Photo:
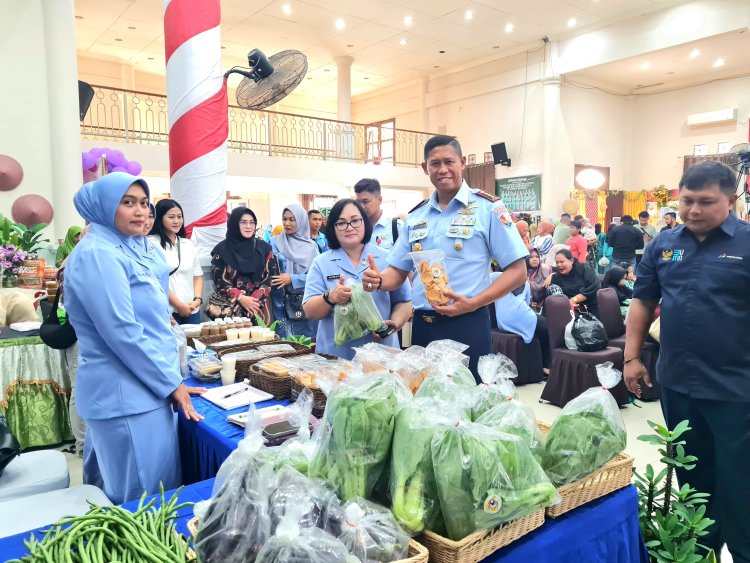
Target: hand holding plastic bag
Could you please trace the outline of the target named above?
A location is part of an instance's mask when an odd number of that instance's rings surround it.
[[[365,291],[361,284],[347,280],[347,285],[351,286],[351,300],[345,305],[335,305],[334,310],[334,341],[336,345],[340,346],[350,341],[359,339],[372,332],[377,333],[387,331],[388,327],[384,323],[371,294]]]
[[[619,371],[614,369],[611,361],[597,366],[597,372],[601,386],[590,388],[565,405],[547,434],[543,466],[550,479],[558,486],[581,479],[602,466],[625,449],[627,436],[623,419],[616,401],[608,389],[614,387],[620,381],[621,375]]]
[[[357,497],[343,506],[345,520],[339,538],[352,554],[359,558],[362,563],[370,563],[379,562],[386,563],[407,558],[409,537],[399,525],[388,509]]]

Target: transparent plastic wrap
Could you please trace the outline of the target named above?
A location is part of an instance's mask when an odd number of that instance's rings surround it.
[[[476,423],[458,421],[452,424],[439,426],[432,441],[432,458],[441,506],[448,508],[443,513],[449,539],[459,540],[478,530],[491,528],[527,515],[553,503],[558,497],[555,489],[524,441],[517,437]]]
[[[407,533],[413,536],[426,529],[445,535],[445,526],[442,515],[434,472],[431,451],[433,438],[439,424],[445,424],[460,418],[461,414],[452,405],[430,398],[415,398],[400,409],[397,416],[391,452],[390,482],[391,510],[397,521]]]
[[[176,325],[172,325],[172,330],[174,334],[176,342],[180,370],[183,380],[189,376],[188,369],[188,361],[187,338],[184,331],[180,325],[174,324]]]
[[[475,422],[500,431],[515,435],[525,441],[537,461],[541,463],[544,455],[544,439],[538,425],[533,410],[515,398],[509,397],[504,401],[498,404],[482,414]]]
[[[444,250],[429,250],[427,251],[412,252],[407,255],[413,260],[415,271],[423,285],[427,301],[432,305],[445,305],[450,304],[451,300],[445,296],[445,291],[450,291],[449,280],[447,273]]]
[[[597,372],[601,386],[588,389],[565,405],[547,434],[543,464],[546,473],[555,484],[559,486],[581,479],[599,468],[625,449],[627,437],[625,426],[617,402],[608,390],[620,382],[621,374],[610,361],[596,366]]]
[[[290,405],[287,416],[288,422],[293,426],[299,428],[295,437],[284,442],[279,446],[270,450],[275,460],[275,465],[278,470],[285,466],[289,466],[306,475],[308,471],[309,461],[314,450],[314,443],[310,440],[311,436],[309,422],[313,407],[313,393],[306,387],[299,395],[296,401]]]
[[[414,394],[428,374],[431,363],[424,348],[418,347],[412,347],[420,350],[404,351],[377,343],[369,343],[355,349],[354,362],[362,366],[363,373],[372,373],[382,371],[388,371],[398,373],[406,385]]]
[[[518,397],[516,388],[512,380],[518,376],[517,368],[509,358],[501,354],[490,354],[478,358],[478,373],[482,382],[473,390],[472,413],[472,420],[477,420],[481,415],[504,401],[509,397],[514,398]]]
[[[387,328],[371,294],[365,291],[360,283],[352,283],[347,279],[347,283],[351,288],[351,299],[347,304],[334,306],[334,343],[340,347],[350,341],[359,339],[370,333],[384,333]]]
[[[431,362],[431,368],[430,373],[421,384],[415,396],[421,398],[431,397],[443,401],[450,402],[458,400],[464,406],[471,408],[472,393],[476,386],[475,379],[463,362],[463,354],[450,348],[446,348],[440,352],[435,348],[430,349],[432,342],[426,349],[427,356]]]
[[[470,358],[464,352],[469,349],[469,345],[450,339],[441,339],[439,340],[435,340],[427,344],[425,351],[429,354],[434,354],[440,357],[447,357],[449,356],[457,358],[464,366],[468,367]]]
[[[269,486],[273,473],[273,461],[263,444],[261,418],[252,404],[249,410],[244,437],[220,468],[215,481],[211,499],[199,524],[194,543],[194,547],[202,563],[250,563],[256,560],[256,556],[270,535],[271,522],[268,511],[268,498]]]
[[[300,526],[300,521],[309,510],[310,501],[302,497],[297,503],[292,504],[279,525],[275,535],[266,542],[255,560],[259,563],[357,563],[357,558],[350,555],[346,547],[341,541],[319,528],[305,528]]]
[[[371,563],[380,562],[385,563],[405,559],[408,554],[409,536],[399,525],[389,509],[357,497],[343,506],[345,521],[338,537],[351,553],[363,563]]]
[[[315,434],[316,448],[310,463],[309,473],[311,477],[322,478],[330,483],[341,499],[346,501],[355,497],[371,498],[376,484],[385,470],[390,450],[396,415],[400,404],[410,398],[411,394],[398,376],[392,374],[382,373],[351,378],[330,390],[324,416]]]
[[[285,516],[300,502],[304,503],[309,509],[298,515],[297,523],[301,529],[317,527],[335,536],[339,535],[344,519],[344,513],[340,502],[335,493],[331,490],[320,480],[314,480],[307,477],[290,467],[283,467],[275,474],[271,483],[271,492],[269,500],[269,513],[271,521],[271,533],[274,534]]]

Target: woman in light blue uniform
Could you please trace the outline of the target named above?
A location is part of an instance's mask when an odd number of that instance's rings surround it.
[[[79,341],[79,364],[76,389],[76,406],[88,426],[87,441],[91,443],[91,455],[98,463],[105,493],[115,504],[139,498],[144,491],[150,494],[157,492],[161,481],[167,490],[180,485],[181,475],[175,415],[171,406],[182,409],[186,418],[198,421],[202,418],[192,407],[190,393],[201,393],[203,389],[190,389],[182,384],[175,340],[170,327],[168,304],[168,272],[157,250],[141,237],[148,214],[148,187],[144,180],[117,171],[84,186],[74,196],[74,204],[80,215],[91,223],[91,230],[70,255],[65,282],[66,309]]]
[[[272,251],[278,263],[278,270],[271,280],[273,290],[271,295],[274,315],[279,324],[276,330],[277,334],[282,337],[301,335],[314,338],[317,331],[317,321],[303,318],[301,308],[295,310],[299,316],[293,314],[285,304],[285,293],[300,295],[304,294],[308,272],[314,260],[320,253],[317,243],[310,238],[310,230],[308,214],[300,204],[294,203],[284,208],[282,216],[283,232],[271,240]]]
[[[353,199],[342,199],[334,205],[329,215],[325,233],[331,250],[316,258],[308,275],[304,298],[304,307],[307,317],[320,320],[317,332],[316,351],[350,359],[354,356],[353,348],[375,341],[395,348],[399,347],[398,336],[394,333],[382,340],[371,334],[337,347],[334,340],[333,308],[335,304],[343,305],[349,302],[352,290],[344,284],[346,280],[362,283],[362,275],[373,262],[379,268],[386,268],[388,251],[370,242],[373,228],[363,207]],[[412,312],[410,284],[406,283],[391,292],[376,291],[371,294],[380,313],[386,323],[400,330],[410,317]]]

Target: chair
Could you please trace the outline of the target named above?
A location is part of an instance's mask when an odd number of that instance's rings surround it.
[[[609,361],[613,363],[615,368],[622,371],[624,358],[621,348],[609,347],[595,352],[582,352],[565,348],[564,339],[565,328],[571,319],[569,299],[564,295],[552,295],[545,300],[545,311],[547,316],[552,362],[550,375],[540,398],[560,407],[562,407],[587,389],[600,385],[596,371],[596,366]],[[610,391],[620,407],[629,403],[629,392],[622,381]]]
[[[609,341],[609,345],[625,350],[626,329],[621,312],[618,298],[614,289],[609,287],[598,290],[597,297],[600,319],[605,328]],[[653,400],[658,399],[660,394],[658,384],[656,380],[656,365],[659,354],[659,347],[657,343],[649,341],[645,341],[641,349],[641,360],[646,368],[652,381],[653,387],[648,387],[640,380],[642,395],[641,400]]]
[[[517,386],[529,383],[540,383],[544,377],[540,341],[535,337],[528,345],[523,341],[522,337],[516,334],[492,329],[492,352],[503,354],[512,360],[518,369],[518,377],[513,381]]]
[[[46,492],[67,488],[70,483],[68,467],[64,453],[54,450],[41,450],[23,453],[8,464],[0,477],[0,502],[2,502]]]

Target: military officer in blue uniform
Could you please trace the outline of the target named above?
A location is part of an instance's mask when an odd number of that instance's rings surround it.
[[[390,250],[398,239],[398,235],[402,227],[402,223],[399,219],[387,217],[382,208],[382,202],[381,187],[379,181],[373,178],[363,178],[354,185],[355,196],[357,201],[362,205],[366,212],[373,227],[372,237],[371,241],[379,247],[383,249]]]
[[[466,164],[459,142],[451,136],[434,136],[425,143],[423,169],[436,189],[432,196],[410,212],[388,260],[390,266],[381,272],[373,262],[363,276],[363,287],[369,291],[389,291],[403,284],[415,266],[409,253],[437,249],[444,250],[449,289],[442,294],[450,303],[439,305],[426,291],[420,275],[413,276],[412,300],[415,308],[412,343],[423,346],[434,340],[449,338],[469,345],[470,368],[475,375],[479,356],[491,353],[491,332],[488,305],[525,283],[527,278],[525,259],[528,253],[505,205],[495,196],[469,187],[461,177]],[[494,258],[503,269],[505,273],[494,282],[490,281],[490,263]]]

